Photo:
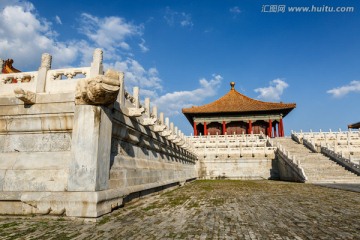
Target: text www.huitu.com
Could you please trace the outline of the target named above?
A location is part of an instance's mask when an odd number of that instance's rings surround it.
[[[277,5],[262,5],[261,12],[266,13],[283,13],[287,12],[294,13],[351,13],[355,11],[355,7],[349,6],[329,6],[325,5],[317,6],[314,5],[310,6],[297,6]]]

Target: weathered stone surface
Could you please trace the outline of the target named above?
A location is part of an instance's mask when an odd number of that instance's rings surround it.
[[[89,105],[77,105],[74,118],[74,128],[72,138],[72,150],[71,148],[72,158],[70,163],[69,178],[69,191],[96,191],[108,189],[108,181],[110,160],[111,138],[111,132],[112,128],[111,117],[108,109]]]
[[[27,192],[25,191],[17,195],[11,194],[11,192],[6,192],[0,196],[0,200],[6,200],[6,202],[0,201],[0,206],[4,214],[20,215],[35,214],[39,214],[63,215],[79,217],[97,217],[109,212],[113,209],[121,205],[124,197],[130,192],[126,191],[118,191],[106,190],[108,191],[92,192],[58,192],[54,191],[50,192],[45,191],[39,192]]]
[[[71,133],[44,133],[42,134],[38,133],[28,134],[24,133],[22,134],[0,135],[0,146],[3,152],[49,152],[70,151],[71,147]]]
[[[62,191],[66,190],[67,184],[67,179],[68,171],[67,167],[69,162],[70,152],[35,152],[31,153],[27,152],[11,152],[9,153],[0,153],[0,171],[4,171],[2,177],[2,191]]]
[[[360,194],[351,192],[314,186],[309,184],[286,183],[275,181],[225,181],[198,181],[175,190],[149,197],[142,198],[137,202],[125,203],[125,207],[119,209],[108,215],[104,216],[95,223],[71,220],[61,217],[47,219],[43,217],[21,218],[12,218],[4,217],[0,218],[0,227],[2,236],[6,239],[67,239],[211,239],[312,239],[358,239],[358,220],[360,216]]]
[[[276,177],[271,175],[274,163],[273,164],[273,159],[245,157],[243,158],[237,157],[239,158],[228,158],[228,156],[222,156],[216,157],[211,155],[199,160],[198,165],[199,177],[205,179],[219,179],[223,178],[236,179],[270,179]]]
[[[33,191],[37,192],[48,191],[65,191],[67,186],[67,170],[51,170],[53,169],[39,170],[25,169],[23,170],[7,170],[3,187],[3,191]]]
[[[3,189],[5,178],[6,171],[5,169],[1,169],[0,167],[0,191],[3,191]]]

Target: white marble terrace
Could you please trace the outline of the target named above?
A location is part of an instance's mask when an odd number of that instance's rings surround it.
[[[266,157],[270,155],[274,155],[276,148],[268,145],[269,140],[268,136],[261,134],[245,134],[237,135],[221,135],[191,136],[187,137],[198,157],[205,157],[209,155],[213,155],[217,156],[222,155],[244,157],[242,156],[261,157]]]
[[[334,132],[331,129],[327,132],[320,130],[314,133],[311,129],[309,132],[304,132],[302,131],[298,132],[292,131],[292,138],[296,141],[305,145],[313,151],[318,152],[326,151],[348,160],[356,164],[360,163],[360,130],[353,130],[343,131],[340,129]]]

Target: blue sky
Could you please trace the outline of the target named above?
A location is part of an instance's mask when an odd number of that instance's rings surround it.
[[[286,135],[292,130],[346,129],[347,124],[360,121],[359,101],[360,97],[360,2],[356,0],[248,0],[185,1],[168,0],[148,1],[144,0],[112,1],[72,1],[68,0],[34,1],[0,0],[0,59],[13,58],[15,67],[23,71],[33,71],[39,67],[42,53],[47,52],[53,55],[53,68],[83,66],[89,66],[93,50],[98,47],[103,49],[105,67],[124,71],[126,75],[126,84],[129,91],[134,86],[140,86],[142,98],[148,97],[186,134],[190,134],[193,129],[181,113],[181,108],[208,103],[221,97],[230,90],[229,82],[236,81],[236,90],[250,97],[266,101],[296,102],[297,106],[284,120]],[[289,12],[288,7],[313,7],[354,7],[354,12]],[[285,6],[285,12],[262,12],[262,8],[271,6]]]

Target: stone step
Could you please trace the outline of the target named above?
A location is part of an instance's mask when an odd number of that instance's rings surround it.
[[[311,175],[314,176],[323,176],[340,177],[352,177],[357,178],[358,176],[354,174],[338,173],[332,173],[316,172],[309,172],[309,171],[304,173],[309,176]]]
[[[322,164],[310,163],[300,162],[300,165],[303,167],[307,168],[328,169],[339,169],[347,171],[345,168],[339,165],[334,165]]]
[[[343,183],[351,184],[356,183],[360,183],[360,181],[356,181],[344,180],[340,180],[326,179],[323,179],[319,180],[310,180],[306,182],[309,183],[318,183],[316,184],[325,183],[341,183],[345,184]]]
[[[315,176],[328,177],[326,176],[333,177],[347,177],[356,178],[359,176],[349,174],[329,173],[325,173],[321,172],[323,173],[315,172],[308,172],[304,171],[307,176]]]
[[[299,160],[301,165],[305,165],[314,166],[314,165],[326,167],[327,166],[334,166],[339,167],[340,165],[335,162],[334,162],[330,160],[320,160],[322,161],[308,160],[304,159],[296,158],[296,160]]]
[[[307,177],[309,182],[324,183],[335,183],[333,182],[342,183],[360,183],[360,177],[353,173],[347,170],[343,167],[338,164],[320,153],[314,153],[304,146],[304,145],[296,143],[296,142],[289,138],[283,138],[279,139],[275,139],[274,142],[278,142],[284,147],[286,151],[289,151],[290,155],[295,157],[295,159],[300,161],[300,165],[303,169]]]
[[[349,178],[333,177],[328,177],[330,176],[325,177],[309,176],[307,176],[308,181],[312,181],[325,180],[329,179],[334,180],[349,181],[356,182],[360,182],[360,179],[356,178]]]
[[[336,174],[323,174],[307,173],[305,171],[305,175],[314,177],[318,177],[333,178],[350,178],[359,179],[360,181],[360,177],[356,175],[352,175]]]

